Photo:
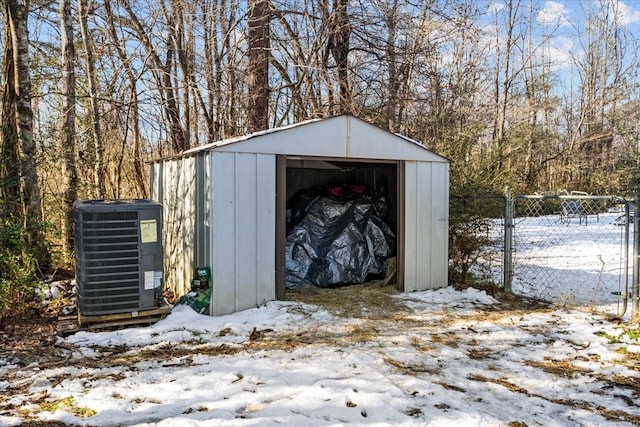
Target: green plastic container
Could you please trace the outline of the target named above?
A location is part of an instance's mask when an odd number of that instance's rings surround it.
[[[187,305],[195,311],[200,314],[206,314],[208,311],[211,299],[212,290],[210,288],[208,291],[201,294],[195,295],[191,293],[182,296],[178,302],[179,305]]]

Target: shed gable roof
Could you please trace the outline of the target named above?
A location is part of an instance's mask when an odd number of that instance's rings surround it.
[[[270,154],[284,154],[294,156],[304,156],[386,160],[405,160],[439,162],[448,162],[447,159],[434,153],[419,143],[409,138],[388,132],[352,115],[341,115],[332,118],[311,120],[288,126],[268,130],[217,142],[185,151],[182,155],[189,155],[204,151],[213,151]]]

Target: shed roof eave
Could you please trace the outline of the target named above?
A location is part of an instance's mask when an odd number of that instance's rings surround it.
[[[435,152],[431,150],[422,143],[421,142],[406,136],[398,133],[394,133],[394,135],[420,147],[428,151],[434,155],[441,158],[442,160],[447,162],[450,163],[451,161],[450,159]]]
[[[406,136],[390,132],[351,115],[345,114],[323,119],[312,119],[293,124],[229,138],[186,150],[179,154],[150,161],[149,163],[183,158],[214,150],[266,154],[279,154],[341,158],[350,158],[392,160],[405,160],[445,162],[449,164],[450,160],[435,153],[419,142]],[[395,138],[398,146],[394,148],[381,142]],[[258,138],[265,138],[265,141],[253,142]]]
[[[271,134],[306,125],[310,123],[321,121],[323,119],[311,119],[304,121],[279,127],[258,131],[250,134],[233,137],[189,149],[183,152],[182,155],[190,155],[201,151],[205,151],[214,149],[228,145],[262,136]]]

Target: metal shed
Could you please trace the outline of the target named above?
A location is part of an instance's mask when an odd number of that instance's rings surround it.
[[[221,141],[189,150],[174,158],[156,160],[151,165],[151,197],[163,205],[164,276],[166,286],[181,295],[189,291],[194,267],[210,266],[214,290],[209,313],[216,315],[232,313],[285,297],[285,208],[287,199],[300,189],[345,176],[375,185],[382,177],[389,184],[390,216],[396,230],[397,264],[396,280],[399,291],[417,291],[447,286],[448,247],[449,162],[414,140],[388,132],[351,115],[341,115],[332,118],[313,120]]]

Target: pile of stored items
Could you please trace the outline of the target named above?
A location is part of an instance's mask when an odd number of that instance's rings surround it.
[[[393,255],[395,248],[395,234],[385,220],[388,210],[388,204],[383,191],[377,192],[363,185],[336,185],[327,187],[317,187],[300,191],[287,202],[286,275],[286,286],[291,289],[304,285],[323,287],[364,282],[368,276],[382,274],[384,269],[384,260]]]

